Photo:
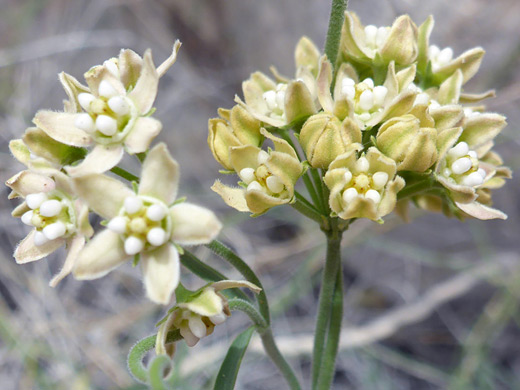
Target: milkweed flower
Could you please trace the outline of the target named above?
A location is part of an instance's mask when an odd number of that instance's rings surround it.
[[[65,73],[60,74],[60,80],[69,98],[64,112],[56,112],[45,110],[38,111],[32,122],[50,137],[66,145],[77,147],[93,147],[81,163],[65,167],[70,176],[79,176],[91,173],[103,173],[118,164],[122,158],[125,150],[131,154],[141,153],[147,150],[151,142],[161,132],[162,124],[150,116],[157,92],[159,79],[175,61],[180,42],[176,41],[172,55],[158,67],[154,66],[151,51],[147,50],[142,58],[131,50],[122,50],[118,58],[113,58],[89,70],[85,75],[87,86],[83,85],[73,77]]]
[[[12,216],[20,217],[23,223],[33,228],[29,234],[19,243],[14,252],[15,261],[19,264],[23,264],[42,259],[61,247],[65,245],[69,250],[62,269],[53,278],[50,283],[52,287],[56,286],[61,280],[71,272],[75,264],[77,256],[84,246],[86,238],[92,236],[93,232],[88,219],[88,206],[80,199],[76,195],[69,177],[56,170],[50,170],[45,174],[26,170],[17,174],[7,181],[6,185],[14,191],[12,197],[22,197],[25,201],[14,209]]]
[[[101,174],[91,174],[73,179],[76,191],[87,203],[91,209],[108,221],[107,228],[95,235],[79,254],[73,275],[78,279],[95,279],[103,276],[132,257],[139,255],[142,268],[145,289],[148,297],[156,303],[167,304],[179,281],[180,274],[179,251],[178,246],[205,244],[213,240],[219,233],[221,225],[213,212],[208,209],[189,203],[174,203],[177,194],[179,175],[178,164],[169,154],[165,144],[161,143],[150,150],[143,163],[140,181],[137,194],[118,180]]]
[[[200,339],[209,335],[213,332],[215,326],[224,323],[231,314],[227,299],[220,291],[233,288],[247,288],[257,294],[261,291],[261,288],[247,281],[225,280],[221,280],[210,284],[194,292],[192,292],[182,289],[183,294],[177,294],[177,301],[174,307],[170,309],[167,315],[159,322],[160,326],[157,336],[156,347],[157,354],[167,354],[166,339],[167,333],[172,330],[179,329],[181,335],[189,347],[195,346]]]

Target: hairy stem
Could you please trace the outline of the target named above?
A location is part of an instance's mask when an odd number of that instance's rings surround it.
[[[341,242],[342,232],[337,229],[337,221],[331,219],[331,230],[325,232],[327,239],[327,248],[325,264],[323,274],[317,314],[313,354],[312,379],[312,389],[317,389],[320,375],[325,375],[325,369],[334,370],[334,364],[330,367],[324,367],[323,363],[325,343],[329,335],[328,331],[331,318],[335,288],[338,274],[341,270],[341,251],[340,246]],[[329,347],[329,352],[331,351],[331,347]]]
[[[233,298],[228,301],[229,309],[232,311],[241,311],[248,315],[254,324],[257,325],[257,332],[261,333],[266,330],[268,326],[265,320],[262,315],[258,312],[257,308],[247,301],[242,299],[237,298]]]
[[[279,350],[275,342],[272,331],[269,327],[265,332],[260,335],[264,349],[266,353],[277,367],[280,371],[286,380],[289,385],[291,390],[300,390],[301,388],[298,380],[291,367],[287,362]]]
[[[317,385],[317,389],[322,390],[330,390],[334,377],[335,369],[335,365],[340,339],[341,326],[343,314],[343,279],[341,262],[336,277],[336,281],[332,303],[327,340],[324,351]]]
[[[326,41],[325,46],[325,53],[331,62],[334,67],[337,59],[341,35],[341,31],[344,19],[344,14],[346,10],[348,1],[346,0],[332,0],[331,10],[328,29]]]

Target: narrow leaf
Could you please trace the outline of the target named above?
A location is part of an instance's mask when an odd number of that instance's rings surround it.
[[[243,357],[248,346],[252,335],[255,330],[255,326],[251,326],[237,336],[231,345],[221,366],[215,383],[214,390],[232,390],[234,389],[238,373]]]

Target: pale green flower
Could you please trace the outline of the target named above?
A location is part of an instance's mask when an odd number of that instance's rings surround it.
[[[354,121],[361,130],[366,130],[390,118],[408,113],[413,106],[417,92],[409,87],[415,76],[415,66],[410,66],[396,73],[394,63],[389,63],[387,75],[383,85],[375,85],[373,78],[366,78],[360,81],[355,70],[351,65],[346,63],[342,64],[338,70],[332,94],[331,92],[332,74],[332,66],[324,56],[321,60],[320,72],[317,80],[318,92],[318,99],[325,112],[334,113],[341,121],[347,117]]]
[[[391,27],[377,27],[373,25],[363,26],[356,14],[352,12],[346,12],[342,32],[340,47],[343,55],[347,60],[364,64],[373,64],[377,66],[387,66],[392,60],[399,66],[406,66],[411,64],[416,60],[418,52],[417,43],[417,28],[408,15],[403,15],[397,18]]]
[[[240,178],[242,187],[235,188],[227,186],[218,181],[212,186],[212,190],[218,193],[228,205],[242,212],[252,212],[255,216],[259,215],[276,206],[290,203],[294,201],[294,186],[299,177],[303,174],[304,169],[294,150],[286,141],[276,137],[262,129],[261,133],[274,143],[275,149],[267,152],[253,145],[230,147],[230,165]]]
[[[159,79],[175,61],[180,44],[178,40],[174,46],[172,56],[156,68],[153,62],[151,51],[147,50],[142,58],[130,50],[122,50],[118,58],[107,60],[104,64],[91,68],[85,75],[88,86],[84,86],[71,76],[64,73],[60,74],[60,80],[70,98],[65,107],[65,112],[55,112],[41,109],[34,118],[34,123],[50,137],[64,144],[76,147],[94,147],[79,165],[65,167],[70,176],[79,176],[91,173],[103,173],[119,163],[123,155],[125,147],[128,153],[132,154],[145,152],[162,127],[159,121],[150,117],[151,112],[157,92]]]
[[[168,314],[160,323],[161,325],[157,334],[156,349],[156,354],[167,354],[166,337],[169,331],[179,329],[182,336],[189,347],[195,346],[200,339],[211,334],[215,326],[223,323],[231,314],[226,297],[219,292],[223,290],[234,288],[247,288],[257,294],[262,290],[259,287],[247,281],[224,280],[212,283],[196,291],[192,292],[182,289],[183,295],[177,294],[178,301],[174,307],[169,310]]]
[[[456,72],[460,70],[462,77],[462,85],[468,81],[477,73],[484,55],[485,51],[479,47],[468,50],[454,59],[454,53],[452,48],[448,47],[441,49],[435,45],[430,45],[429,40],[434,24],[433,16],[429,16],[423,24],[418,29],[418,52],[417,63],[418,69],[422,77],[428,77],[428,81],[434,85],[439,85]],[[427,75],[428,67],[430,68],[431,74]]]
[[[107,228],[96,235],[80,253],[73,272],[76,279],[93,279],[101,277],[134,256],[139,255],[142,268],[147,296],[156,303],[167,304],[179,282],[180,270],[178,245],[194,245],[210,243],[218,234],[222,226],[211,210],[189,203],[174,203],[177,193],[179,175],[177,162],[169,155],[165,144],[161,143],[152,148],[143,163],[140,182],[137,194],[117,180],[101,174],[91,174],[73,179],[77,192],[87,202],[91,209],[108,221]]]
[[[85,239],[93,235],[93,231],[88,220],[88,208],[84,202],[76,197],[70,178],[56,170],[48,169],[46,173],[38,173],[27,170],[20,172],[7,181],[6,185],[12,189],[14,197],[24,197],[24,202],[14,209],[12,216],[20,217],[23,223],[33,228],[26,238],[21,241],[16,248],[14,254],[15,259],[18,264],[23,264],[44,258],[62,246],[66,245],[68,253],[62,269],[53,278],[50,283],[52,287],[56,286],[64,277],[70,273],[74,265],[78,254],[85,244]]]
[[[366,152],[357,157],[357,153],[362,150],[362,146],[354,143],[347,152],[337,157],[330,165],[324,179],[325,183],[330,191],[329,204],[333,212],[343,219],[360,218],[368,218],[375,221],[380,221],[382,217],[390,213],[395,207],[397,193],[404,187],[405,183],[401,177],[396,175],[396,163],[373,147]]]
[[[503,179],[511,176],[508,168],[497,166],[502,164],[501,157],[490,151],[493,146],[493,140],[496,136],[506,125],[505,118],[501,115],[493,113],[482,113],[472,112],[469,116],[464,118],[463,126],[459,128],[448,129],[439,134],[445,139],[439,151],[439,160],[436,166],[435,173],[437,180],[449,191],[449,195],[459,209],[470,216],[480,219],[507,218],[505,214],[486,205],[491,203],[489,197],[485,196],[485,190],[493,188],[497,188],[503,184]],[[483,200],[485,204],[479,202],[479,190]]]
[[[260,147],[264,138],[260,132],[260,127],[261,123],[250,114],[245,108],[240,105],[236,105],[230,110],[218,110],[222,118],[214,118],[209,120],[208,127],[209,131],[208,138],[208,144],[216,161],[220,163],[225,169],[229,170],[233,169],[230,162],[230,147],[245,145],[251,145]]]

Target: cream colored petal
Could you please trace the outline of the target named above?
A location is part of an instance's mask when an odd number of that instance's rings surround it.
[[[254,284],[250,282],[242,280],[238,281],[239,280],[223,280],[216,282],[212,283],[211,286],[215,291],[220,291],[225,289],[236,288],[248,288],[253,292],[258,294],[262,289]]]
[[[71,112],[81,112],[82,110],[77,97],[79,93],[90,92],[87,86],[82,85],[77,79],[70,75],[62,71],[58,76],[59,80],[67,95],[72,106]]]
[[[177,193],[179,178],[179,167],[176,161],[171,157],[165,144],[160,142],[149,152],[143,164],[142,169],[141,179],[138,191],[140,195],[144,195],[154,197],[167,204],[171,203],[175,200]]]
[[[136,83],[135,87],[128,95],[132,100],[141,114],[146,114],[152,107],[156,97],[158,88],[159,76],[153,62],[151,51],[148,48],[143,57],[143,62],[141,72],[139,78]]]
[[[249,210],[245,197],[245,189],[237,187],[233,188],[225,185],[221,182],[217,180],[211,188],[216,193],[221,196],[224,201],[228,206],[232,207],[241,212],[248,212]]]
[[[125,198],[135,196],[134,192],[119,181],[113,178],[99,174],[91,174],[85,176],[74,178],[74,184],[77,194],[84,199],[91,209],[104,218],[110,219],[117,216],[123,204]]]
[[[16,218],[20,218],[24,213],[31,210],[28,206],[26,202],[24,202],[19,205],[12,211],[11,215]]]
[[[85,131],[81,130],[75,126],[75,120],[78,114],[48,111],[46,110],[40,110],[34,117],[33,122],[47,134],[54,139],[65,144],[78,147],[84,147],[89,145],[92,143],[92,139]]]
[[[34,261],[38,260],[47,256],[65,244],[65,240],[63,238],[59,238],[48,242],[45,244],[37,247],[34,243],[34,236],[36,232],[36,229],[33,229],[18,245],[15,250],[14,255],[15,259],[18,264],[23,264]]]
[[[162,123],[154,118],[148,117],[139,117],[131,131],[125,139],[124,143],[129,154],[133,154],[145,152],[149,147],[152,141],[160,132],[162,128]]]
[[[5,184],[10,188],[16,193],[24,197],[30,194],[42,192],[48,192],[55,189],[56,186],[54,181],[49,177],[30,171],[26,170],[19,173],[7,180]]]
[[[82,249],[77,257],[76,263],[73,269],[73,274],[76,279],[81,280],[87,280],[96,279],[102,277],[129,259],[129,257],[125,252],[123,242],[120,235],[109,230],[105,229],[99,233]]]
[[[325,55],[320,60],[320,66],[317,80],[318,94],[318,98],[321,105],[325,112],[332,112],[333,108],[333,101],[330,89],[331,89],[332,75],[332,66],[330,62]]]
[[[162,64],[157,67],[157,73],[159,77],[162,77],[175,62],[176,62],[177,58],[177,54],[182,44],[179,40],[176,40],[173,46],[172,53]]]
[[[187,309],[201,316],[211,317],[220,314],[224,312],[224,307],[223,300],[220,295],[216,293],[214,289],[211,286],[204,289],[199,296],[194,299],[177,305],[182,308]]]
[[[30,151],[23,141],[22,139],[14,139],[16,140],[11,140],[9,143],[9,148],[12,155],[21,163],[26,166],[27,166],[30,160]]]
[[[180,273],[179,253],[173,245],[166,244],[153,251],[143,254],[141,260],[143,276],[147,297],[155,303],[164,304],[168,304],[173,292],[179,283]]]
[[[220,222],[211,210],[192,204],[184,202],[173,206],[170,210],[170,214],[172,218],[173,229],[172,232],[172,240],[176,243],[183,245],[192,245],[205,244],[210,242],[217,237],[222,227]]]
[[[73,166],[68,166],[64,168],[70,176],[73,177],[83,176],[89,174],[98,174],[106,172],[118,164],[122,159],[124,152],[123,146],[118,145],[114,146],[96,145],[80,164]]]
[[[59,282],[66,276],[71,273],[76,261],[77,257],[79,253],[83,248],[85,244],[85,236],[79,235],[72,238],[67,244],[68,248],[68,253],[62,268],[52,279],[48,285],[52,287],[56,287]]]
[[[503,220],[507,219],[507,215],[501,211],[484,205],[477,202],[467,203],[466,204],[462,203],[457,203],[456,201],[456,205],[463,211],[467,214],[473,217],[481,220],[498,219],[503,219]]]

